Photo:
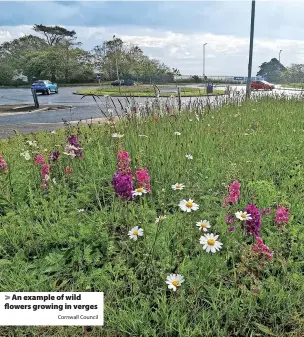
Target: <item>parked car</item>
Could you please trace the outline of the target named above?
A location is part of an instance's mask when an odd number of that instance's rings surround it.
[[[111,85],[114,86],[133,86],[138,84],[136,82],[132,80],[128,80],[124,81],[125,80],[116,80],[112,82]]]
[[[251,82],[251,88],[254,90],[262,89],[265,90],[271,90],[275,89],[275,88],[274,84],[268,82],[263,80],[259,81],[255,81]]]
[[[124,80],[116,80],[112,82],[111,85],[114,86],[120,86],[124,85]]]
[[[53,83],[48,80],[37,80],[32,84],[31,89],[35,89],[37,93],[47,94],[50,95],[52,91],[53,92],[58,93],[58,87],[56,83]]]

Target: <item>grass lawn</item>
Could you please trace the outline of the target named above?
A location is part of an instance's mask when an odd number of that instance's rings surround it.
[[[151,117],[126,119],[115,124],[69,127],[54,134],[48,133],[16,137],[0,141],[0,166],[0,292],[104,291],[105,296],[105,326],[88,328],[86,337],[119,337],[123,336],[150,337],[207,337],[304,336],[304,171],[303,164],[304,122],[302,117],[303,105],[301,101],[265,97],[260,100],[227,105],[214,111],[198,106],[175,116],[159,115],[156,109]],[[130,168],[135,176],[135,168],[147,168],[151,181],[151,191],[128,201],[122,200],[115,193],[111,181],[117,169],[117,151],[127,151],[131,160]],[[0,327],[0,336],[81,337],[81,327],[54,327]],[[181,274],[185,282],[173,284],[178,290],[167,289],[166,279],[169,274]],[[179,206],[180,201],[189,199],[200,206],[198,210],[185,213]],[[230,195],[231,203],[223,207],[223,202],[228,196],[228,186],[234,181],[240,182],[240,196],[237,189]],[[76,150],[65,148],[69,155],[63,154],[68,136],[77,135]],[[129,238],[129,232],[135,225],[143,229],[143,235],[135,241]],[[242,221],[234,217],[235,213],[246,209],[253,219]],[[39,152],[49,167],[34,164],[33,159]],[[206,233],[217,235],[202,246],[199,239]],[[137,178],[129,181],[127,192],[140,186]],[[51,151],[61,151],[59,159],[51,162],[48,158]],[[263,239],[265,245],[259,251],[253,232]],[[211,224],[204,229],[195,225],[201,220],[207,220]],[[281,207],[281,214],[275,214],[279,204],[288,207],[290,214]],[[180,190],[174,190],[171,186],[177,183],[186,185]],[[221,244],[215,253],[205,251],[216,246],[218,240]],[[165,220],[156,223],[157,217],[165,215]],[[113,132],[124,136],[120,138],[112,137]],[[8,172],[4,173],[5,166],[3,160],[8,164]]]
[[[155,97],[155,92],[153,86],[145,85],[140,86],[128,86],[116,87],[112,86],[100,88],[83,89],[76,92],[77,94],[86,95],[94,95],[101,96],[105,95],[114,96],[123,96],[130,97],[128,96],[151,97]],[[200,89],[185,87],[181,87],[181,95],[186,97],[187,96],[194,97],[199,96],[206,95],[206,91],[204,88]],[[159,96],[165,97],[169,97],[172,95],[177,96],[177,93],[167,92],[161,92]],[[216,95],[224,93],[224,90],[214,90],[214,94]],[[160,90],[168,88],[169,87],[163,86],[158,86]]]
[[[291,88],[299,88],[304,89],[304,83],[294,83],[292,84],[283,84],[282,87]]]

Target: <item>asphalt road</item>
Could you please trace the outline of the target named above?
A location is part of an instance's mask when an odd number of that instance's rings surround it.
[[[70,108],[65,110],[47,111],[42,111],[34,113],[13,115],[0,115],[0,125],[36,124],[53,123],[59,123],[65,121],[76,121],[94,118],[104,117],[100,111],[96,103],[92,97],[83,97],[72,93],[82,88],[78,87],[74,87],[72,88],[64,87],[59,89],[59,94],[45,95],[39,94],[38,97],[40,105],[57,105],[61,104],[66,106],[70,106]],[[30,89],[0,89],[0,104],[33,104],[33,99]],[[100,106],[103,111],[107,111],[107,108],[113,109],[112,103],[108,99],[102,98],[98,101]],[[245,86],[232,86],[232,90],[245,90]],[[150,98],[136,98],[136,102],[146,102]],[[299,92],[297,91],[290,90],[285,92],[289,95],[299,94]],[[121,107],[117,98],[112,98],[117,107]],[[125,98],[120,99],[124,106],[128,105]],[[273,93],[282,93],[282,90],[274,90]],[[217,89],[225,89],[223,88],[217,87]],[[184,101],[189,99],[183,98]],[[196,85],[188,85],[194,87]]]

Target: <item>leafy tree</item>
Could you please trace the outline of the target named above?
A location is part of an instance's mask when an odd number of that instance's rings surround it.
[[[281,81],[284,83],[304,83],[304,64],[293,64],[281,73]]]
[[[272,82],[276,82],[279,81],[281,73],[287,69],[275,58],[273,58],[269,61],[271,62],[264,62],[260,67],[259,65],[260,70],[257,72],[257,76],[266,76],[268,80]]]
[[[46,26],[41,24],[39,25],[35,24],[32,29],[37,32],[42,34],[45,38],[48,45],[51,46],[57,45],[65,38],[71,38],[75,37],[76,33],[74,30],[70,31],[62,27],[58,26]]]

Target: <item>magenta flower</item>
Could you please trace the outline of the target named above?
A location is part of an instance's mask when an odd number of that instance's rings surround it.
[[[58,160],[60,156],[60,152],[58,151],[53,151],[55,152],[51,152],[49,156],[49,160],[53,162],[54,162]]]
[[[135,174],[137,182],[138,182],[138,187],[141,187],[147,189],[148,193],[151,193],[150,177],[147,169],[145,168],[143,169],[137,169]]]
[[[266,209],[262,209],[261,212],[261,216],[265,216],[267,214],[271,214],[272,210],[270,207]]]
[[[65,147],[65,152],[63,153],[73,158],[77,157],[81,159],[84,157],[84,156],[79,144],[75,135],[71,135],[67,140],[67,143]]]
[[[276,214],[275,221],[277,224],[286,223],[289,221],[290,216],[289,212],[289,208],[279,205],[279,206],[276,211]]]
[[[119,169],[115,174],[111,182],[114,188],[116,194],[122,199],[128,199],[132,200],[133,199],[133,195],[132,193],[134,189],[133,184],[133,180],[132,173],[126,173]]]
[[[42,189],[47,189],[47,182],[49,181],[50,177],[50,165],[48,164],[43,164],[41,167],[42,186]]]
[[[1,170],[5,173],[9,172],[8,171],[8,166],[3,157],[0,155],[0,172]]]
[[[224,206],[229,203],[235,204],[239,199],[240,195],[240,189],[241,185],[238,181],[234,181],[233,183],[229,185],[229,196],[228,198],[224,200]]]
[[[246,212],[250,214],[251,218],[252,219],[246,220],[245,225],[245,229],[247,233],[247,235],[252,235],[256,237],[260,237],[261,217],[260,210],[253,204],[249,204],[246,208]]]
[[[273,252],[271,250],[268,246],[264,244],[262,238],[258,237],[256,237],[256,243],[254,247],[253,246],[252,251],[259,255],[259,256],[267,259],[268,260],[272,260],[273,256]]]
[[[117,161],[118,167],[124,171],[128,171],[130,166],[131,160],[127,151],[119,151],[117,154]]]
[[[41,165],[45,164],[45,162],[44,158],[42,154],[38,154],[34,159],[34,163],[37,165]]]

